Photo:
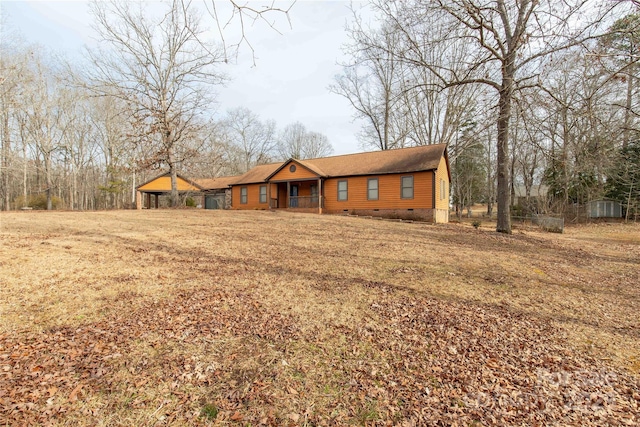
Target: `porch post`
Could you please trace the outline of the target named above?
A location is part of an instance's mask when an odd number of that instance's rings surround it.
[[[286,202],[286,206],[284,207],[289,208],[290,206],[290,183],[291,182],[287,181],[287,186],[286,199],[285,197]]]
[[[146,197],[147,201],[146,206],[147,204],[147,209],[151,209],[151,193],[146,193]]]
[[[156,193],[155,196],[155,209],[158,209],[159,207],[159,194]]]
[[[322,214],[322,180],[319,176],[318,181],[318,213],[321,214]]]
[[[136,196],[135,200],[136,204],[136,208],[137,210],[141,210],[142,208],[142,194],[140,191],[136,191]]]
[[[267,182],[267,191],[268,205],[268,209],[271,210],[271,190],[272,184],[269,182]]]

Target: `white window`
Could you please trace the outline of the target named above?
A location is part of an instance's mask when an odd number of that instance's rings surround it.
[[[338,185],[337,192],[338,190],[337,200],[340,201],[346,201],[348,198],[348,184],[347,180],[340,180],[339,182],[338,180]]]
[[[266,185],[262,185],[261,187],[260,185],[259,199],[259,203],[266,203],[267,201],[267,187]]]
[[[379,194],[378,189],[379,181],[378,183],[378,178],[369,178],[368,180],[367,191],[367,199],[370,200],[378,200]]]
[[[240,192],[240,203],[243,204],[247,204],[247,187],[241,187]]]
[[[413,199],[414,195],[414,185],[413,176],[403,176],[401,179],[401,198],[404,199]]]

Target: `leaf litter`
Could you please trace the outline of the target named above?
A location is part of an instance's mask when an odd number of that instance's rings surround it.
[[[220,266],[208,271],[191,252],[189,256],[171,255],[174,268],[188,258],[195,269],[209,274],[207,285],[182,286],[162,295],[124,291],[106,300],[110,307],[98,319],[47,327],[6,330],[0,336],[0,424],[17,425],[385,425],[411,426],[436,425],[466,426],[471,425],[637,425],[640,421],[640,381],[637,375],[571,344],[569,332],[554,319],[533,315],[508,304],[480,303],[438,296],[397,285],[393,280],[346,274],[342,271],[326,271],[308,278],[292,268],[279,280],[267,266],[230,258],[219,258]],[[391,275],[404,277],[429,273],[428,267],[396,265],[387,269]],[[136,281],[137,275],[115,274],[120,282]],[[214,408],[214,418],[202,416],[203,407]],[[153,248],[137,253],[157,258]],[[498,282],[489,281],[488,286],[502,286],[503,271]],[[443,273],[456,280],[462,273]],[[496,277],[484,271],[479,278]]]

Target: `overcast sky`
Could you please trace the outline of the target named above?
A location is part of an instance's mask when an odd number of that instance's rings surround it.
[[[345,25],[351,17],[348,1],[312,1],[298,0],[290,12],[291,27],[281,16],[275,26],[281,34],[263,24],[257,24],[246,32],[255,52],[255,67],[251,52],[247,46],[243,47],[237,64],[224,65],[222,69],[233,79],[225,87],[219,89],[219,113],[234,107],[244,106],[257,113],[264,119],[274,119],[280,129],[298,120],[310,130],[325,133],[333,146],[336,155],[362,151],[357,140],[360,124],[352,122],[353,110],[346,99],[328,91],[328,87],[340,70],[338,63],[342,58],[341,45],[347,41]],[[18,31],[27,42],[37,43],[69,58],[81,58],[83,46],[95,45],[87,1],[80,0],[54,1],[14,1],[0,0],[2,23]],[[237,41],[238,31],[229,27],[224,35],[229,43]],[[204,23],[212,29],[214,24],[206,14]],[[220,0],[216,4],[226,7],[225,0]],[[259,6],[269,1],[250,2]],[[355,7],[362,7],[363,3],[355,1]],[[291,2],[281,2],[282,7]]]

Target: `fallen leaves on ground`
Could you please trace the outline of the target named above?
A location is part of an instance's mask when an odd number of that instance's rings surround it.
[[[361,325],[325,325],[328,330],[300,332],[296,318],[267,310],[249,289],[239,292],[200,288],[165,300],[141,302],[130,312],[124,302],[118,313],[101,322],[31,334],[3,335],[0,339],[1,382],[0,418],[11,424],[57,424],[81,415],[106,418],[121,405],[139,409],[160,408],[153,419],[143,419],[141,424],[204,424],[200,411],[205,402],[212,402],[221,410],[215,421],[259,425],[335,425],[357,423],[364,425],[526,425],[638,425],[640,385],[636,378],[574,353],[562,343],[562,335],[548,323],[527,318],[496,307],[484,308],[420,297],[408,297],[376,283],[352,284],[366,288],[377,295]],[[328,341],[316,339],[327,334],[335,338]],[[136,297],[124,294],[121,302]]]
[[[0,326],[0,425],[123,425],[255,425],[290,426],[378,425],[419,426],[537,425],[588,426],[640,424],[640,386],[637,368],[640,241],[638,227],[597,227],[571,230],[562,236],[528,232],[506,236],[461,226],[434,226],[311,215],[247,212],[158,211],[128,212],[2,214],[13,222],[0,232],[0,275],[3,279]]]

